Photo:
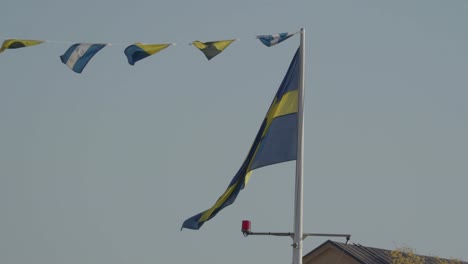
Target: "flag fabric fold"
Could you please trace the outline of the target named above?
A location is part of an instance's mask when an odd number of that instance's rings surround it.
[[[287,33],[282,33],[271,35],[261,35],[257,36],[257,40],[258,39],[265,45],[269,47],[280,43],[289,38],[297,33],[298,32],[294,33],[285,32]]]
[[[65,64],[72,70],[77,73],[81,73],[85,67],[94,55],[107,45],[105,44],[100,44],[80,43],[76,43],[69,47],[67,51],[62,55],[60,57],[61,61]]]
[[[211,208],[184,221],[182,228],[197,230],[207,221],[214,217],[219,211],[228,206],[234,202],[238,194],[248,183],[251,173],[255,169],[274,164],[294,160],[296,160],[297,154],[297,136],[298,128],[297,123],[298,113],[298,93],[300,65],[299,50],[298,49],[264,119],[245,160],[225,191]]]
[[[217,55],[226,49],[231,43],[235,41],[235,39],[231,39],[233,40],[224,40],[207,42],[195,41],[192,42],[192,46],[193,45],[201,51],[202,51],[208,60],[210,60]]]
[[[40,44],[44,42],[45,41],[37,40],[32,40],[12,39],[8,39],[6,40],[5,40],[0,48],[0,53],[7,49],[15,49],[32,46]]]
[[[126,48],[124,52],[127,57],[129,65],[134,65],[136,62],[154,54],[166,48],[172,44],[152,44],[134,43]]]

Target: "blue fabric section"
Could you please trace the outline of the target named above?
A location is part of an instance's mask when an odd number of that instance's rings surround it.
[[[259,148],[251,165],[249,170],[253,170],[262,167],[278,163],[295,160],[297,156],[297,113],[279,117],[274,119],[265,136],[261,142]]]
[[[294,56],[293,60],[288,69],[288,71],[281,84],[277,92],[276,96],[279,102],[280,99],[281,101],[282,96],[288,92],[290,91],[297,90],[299,86],[299,71],[300,67],[299,48],[298,48]]]
[[[199,222],[200,216],[201,218],[202,213],[200,213],[196,215],[192,217],[191,217],[184,221],[182,226],[181,229],[186,228],[188,229],[197,230],[202,226],[204,222]]]
[[[127,47],[124,52],[127,57],[128,61],[128,62],[130,65],[134,65],[136,62],[149,56],[151,56],[141,48],[135,45],[131,45]]]
[[[14,42],[7,46],[9,47],[6,48],[11,49],[16,49],[26,47],[26,46],[23,42],[19,41],[16,41]]]
[[[213,44],[213,42],[207,42],[206,45],[209,45],[206,48],[202,49],[201,50],[208,60],[210,60],[222,52],[222,50],[218,50]]]
[[[272,41],[275,40],[275,37],[272,35],[266,35],[259,37],[259,40],[265,45],[269,47],[273,45],[274,45],[278,44],[294,35],[295,34],[288,35],[291,33],[286,32],[284,33],[279,33],[278,36],[280,37],[276,37],[276,38],[279,41],[272,43]]]
[[[80,44],[76,43],[78,44],[74,44],[70,47],[68,49],[64,54],[60,56],[60,58],[62,62],[62,63],[66,64],[69,58],[73,52],[76,48],[76,47],[80,45]]]
[[[73,67],[73,71],[78,72],[76,73],[81,73],[85,67],[94,55],[100,50],[106,46],[103,44],[92,44],[89,49],[78,59]]]
[[[260,41],[265,45],[269,47],[271,46],[271,42],[272,38],[270,37],[271,38],[266,38],[262,37],[261,39],[260,37]]]

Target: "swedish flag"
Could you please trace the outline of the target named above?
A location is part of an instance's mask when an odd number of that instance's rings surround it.
[[[129,65],[134,65],[136,62],[154,54],[166,48],[172,44],[150,44],[136,43],[127,47],[124,52],[127,57]]]
[[[37,45],[42,43],[45,41],[35,40],[30,40],[12,39],[9,39],[5,40],[0,48],[0,52],[2,52],[7,49],[15,49],[20,48]]]
[[[234,202],[238,194],[247,184],[253,170],[265,166],[287,161],[296,160],[297,155],[298,111],[298,94],[300,66],[299,49],[298,49],[280,86],[266,115],[244,162],[239,170],[230,183],[226,190],[211,208],[184,221],[182,228],[192,229],[197,230],[207,221],[213,217],[222,209]]]
[[[225,40],[206,42],[196,41],[192,42],[192,46],[193,45],[203,52],[207,59],[210,60],[217,55],[226,49],[231,43],[235,41],[234,39],[230,40]]]

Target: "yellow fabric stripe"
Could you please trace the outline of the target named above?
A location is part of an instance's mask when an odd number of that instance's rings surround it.
[[[213,44],[217,49],[222,51],[223,50],[233,42],[235,40],[226,40],[222,41],[218,41]]]
[[[202,42],[198,41],[194,41],[193,43],[192,41],[192,45],[193,45],[199,49],[203,49],[207,47],[207,45]]]
[[[297,112],[298,110],[298,90],[294,90],[287,93],[283,96],[281,100],[278,104],[274,112],[272,117],[273,119],[280,116],[286,115]]]
[[[239,182],[237,182],[237,183],[229,187],[223,194],[210,209],[206,210],[201,216],[199,220],[199,222],[207,221],[212,214],[214,210],[215,210],[221,206],[231,195],[235,188],[238,186]],[[246,173],[244,180],[244,187],[248,184],[252,171],[250,171]]]
[[[248,172],[245,177],[244,183],[244,187],[247,186],[248,183],[250,179],[250,177],[252,173],[252,171],[248,171]],[[253,160],[253,159],[249,162],[251,163]],[[249,165],[250,167],[250,164]]]
[[[172,44],[151,44],[135,43],[134,45],[138,46],[139,47],[149,54],[152,55],[166,48]]]
[[[274,118],[285,115],[297,112],[298,110],[298,90],[293,90],[283,95],[281,99],[281,101],[277,102],[277,98],[275,98],[275,100],[272,104],[268,112],[266,117],[267,121],[267,123],[264,131],[262,137],[265,136],[265,135],[268,130],[270,125]]]
[[[210,216],[212,215],[213,211],[220,207],[227,199],[231,194],[239,183],[237,181],[237,183],[229,187],[223,194],[210,209],[206,210],[202,215],[199,220],[199,222],[203,221],[207,221]]]

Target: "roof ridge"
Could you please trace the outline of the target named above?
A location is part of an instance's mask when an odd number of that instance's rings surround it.
[[[344,252],[349,256],[357,261],[362,264],[367,264],[364,262],[344,247],[346,246],[350,246],[347,244],[345,244],[338,242],[330,240],[326,241],[329,242],[336,247],[340,249]]]

